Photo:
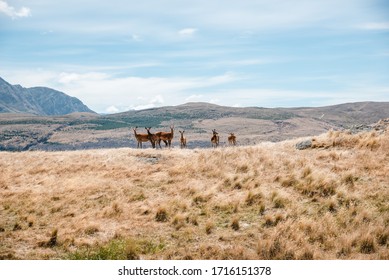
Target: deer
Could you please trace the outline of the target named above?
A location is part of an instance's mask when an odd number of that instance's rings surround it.
[[[158,144],[160,145],[161,140],[165,142],[165,145],[171,147],[171,143],[174,136],[174,126],[170,126],[171,131],[169,132],[156,132],[155,134],[157,135],[158,139]]]
[[[213,135],[211,139],[212,147],[216,147],[214,148],[218,147],[219,143],[219,137],[217,131],[216,133],[216,129],[214,129],[212,130],[213,134]]]
[[[181,145],[181,149],[184,148],[186,148],[186,139],[183,135],[185,131],[184,129],[183,131],[179,131],[180,135],[181,133],[180,141]]]
[[[148,134],[148,137],[150,141],[153,145],[154,142],[153,148],[157,148],[156,147],[157,142],[158,144],[161,149],[160,141],[159,137],[155,134],[152,134],[150,131],[151,127],[147,128],[146,126],[145,128]]]
[[[133,128],[134,134],[136,139],[138,143],[137,144],[137,148],[142,148],[142,142],[146,142],[150,141],[154,149],[155,145],[155,141],[154,143],[150,138],[148,134],[138,134],[136,130],[137,130],[138,127],[134,127],[136,128]]]
[[[229,144],[235,146],[236,144],[236,135],[235,137],[234,133],[230,133],[230,137],[229,135],[228,140]]]

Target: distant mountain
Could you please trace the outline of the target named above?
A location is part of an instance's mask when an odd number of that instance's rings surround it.
[[[139,120],[140,126],[149,125],[159,126],[164,122],[176,122],[180,120],[185,122],[189,122],[205,120],[218,120],[232,118],[251,119],[273,121],[284,121],[296,118],[304,118],[346,128],[354,125],[363,124],[368,125],[385,118],[389,118],[389,102],[359,102],[320,107],[271,108],[257,107],[230,107],[200,102],[193,102],[180,105],[154,108],[136,111],[131,111],[109,115],[107,118],[114,119],[123,119],[129,122],[133,122]]]
[[[74,97],[71,97],[62,92],[57,91],[46,87],[41,87],[25,88],[19,85],[11,85],[0,77],[0,113],[26,113],[45,116],[59,115],[63,115],[76,112],[88,112],[95,113],[91,110],[78,99]]]

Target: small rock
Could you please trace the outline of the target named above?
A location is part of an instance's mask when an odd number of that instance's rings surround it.
[[[306,149],[311,148],[312,144],[312,141],[310,140],[306,140],[301,142],[300,142],[296,144],[296,149],[301,150],[302,150]]]

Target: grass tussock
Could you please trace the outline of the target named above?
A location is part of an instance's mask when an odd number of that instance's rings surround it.
[[[239,218],[238,217],[234,217],[232,220],[231,224],[231,228],[236,231],[238,231],[240,228]]]
[[[155,220],[158,222],[167,222],[169,217],[168,213],[165,207],[159,207],[157,211],[155,216]]]
[[[195,150],[168,149],[159,151],[148,149],[141,150],[127,149],[75,151],[71,152],[28,152],[16,153],[0,152],[0,259],[389,259],[389,164],[389,133],[368,133],[355,134],[332,131],[315,138],[311,148],[303,151],[295,149],[296,140],[277,143],[263,143],[256,146]]]
[[[56,247],[54,246],[58,245],[57,234],[58,236],[58,230],[56,229],[54,229],[51,234],[50,239],[47,241],[42,241],[37,244],[41,247]]]

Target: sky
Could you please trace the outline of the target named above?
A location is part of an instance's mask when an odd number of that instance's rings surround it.
[[[13,84],[19,84],[25,87],[42,86],[50,87],[78,98],[91,109],[100,113],[115,113],[130,110],[183,104],[189,102],[208,102],[221,105],[243,107],[253,106],[274,108],[283,107],[322,106],[361,101],[389,101],[389,0],[198,0],[194,1],[176,0],[81,0],[54,1],[50,0],[0,0],[0,77]]]

